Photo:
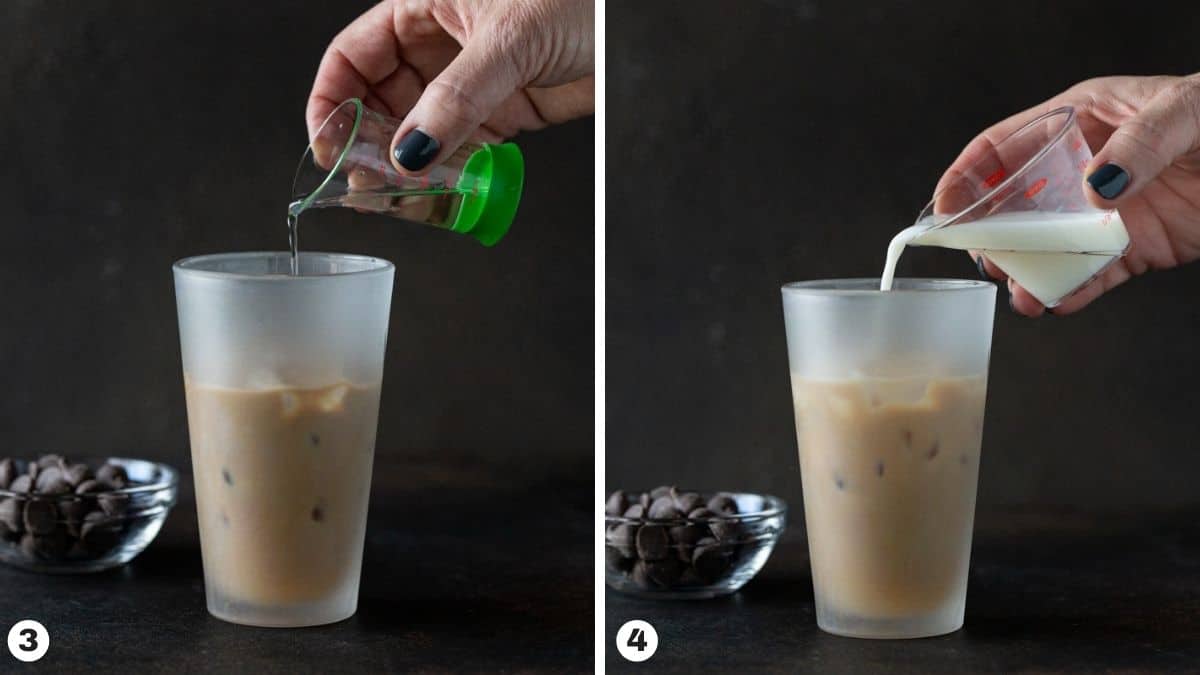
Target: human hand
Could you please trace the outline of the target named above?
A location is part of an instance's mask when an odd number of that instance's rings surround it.
[[[534,130],[592,113],[594,105],[594,6],[589,0],[385,0],[363,14],[333,39],[320,64],[305,113],[311,139],[323,121],[346,98],[361,98],[367,107],[403,121],[392,141],[393,164],[404,173],[417,174],[451,155],[466,140],[497,142],[524,130]]]
[[[1057,316],[1076,312],[1121,283],[1148,270],[1171,268],[1200,258],[1200,73],[1186,77],[1105,77],[1084,81],[1039,105],[1011,117],[987,129],[969,143],[942,178],[941,185],[985,153],[993,145],[1038,116],[1064,105],[1074,106],[1081,131],[1096,155],[1085,171],[1086,181],[1083,187],[1091,204],[1104,209],[1118,208],[1133,245],[1125,256],[1050,311]],[[1032,317],[1040,316],[1046,308],[1017,283],[1008,280],[1013,311]],[[1006,274],[976,251],[969,252],[984,273],[998,280],[1006,280]]]

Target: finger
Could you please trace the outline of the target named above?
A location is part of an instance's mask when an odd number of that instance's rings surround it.
[[[1086,181],[1091,189],[1087,191],[1089,200],[1100,208],[1113,208],[1138,192],[1157,177],[1162,170],[1179,158],[1200,148],[1200,78],[1184,78],[1162,89],[1137,114],[1121,123],[1089,165]]]
[[[390,3],[380,3],[356,19],[335,37],[326,51],[318,68],[306,110],[306,118],[310,140],[327,116],[342,102],[350,98],[366,99],[374,84],[384,81],[403,65],[392,26]],[[392,101],[385,102],[392,108]]]
[[[1045,311],[1044,305],[1025,289],[1010,278],[1008,278],[1007,285],[1010,296],[1010,306],[1014,312],[1033,318],[1041,316]]]
[[[398,130],[393,140],[393,163],[404,173],[418,173],[452,153],[509,97],[524,85],[516,65],[503,50],[494,47],[495,41],[486,35],[475,35],[458,55],[425,89],[419,100]]]
[[[980,251],[971,250],[968,253],[971,259],[975,264],[981,276],[984,280],[994,280],[1003,281],[1008,278],[1006,273],[989,259]]]

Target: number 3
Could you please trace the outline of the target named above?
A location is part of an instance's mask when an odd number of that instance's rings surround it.
[[[31,628],[27,628],[20,631],[20,633],[26,640],[25,644],[19,645],[19,648],[24,651],[30,652],[34,651],[39,647],[36,640],[37,632]]]

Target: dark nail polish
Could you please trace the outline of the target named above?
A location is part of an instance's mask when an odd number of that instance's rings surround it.
[[[1105,163],[1085,179],[1094,190],[1105,199],[1114,199],[1123,191],[1128,184],[1130,179],[1129,175],[1123,168],[1111,163]]]
[[[426,167],[437,154],[440,148],[440,143],[436,140],[418,129],[414,129],[404,136],[394,149],[393,153],[397,162],[406,169],[413,171],[418,171]]]
[[[990,281],[991,280],[986,270],[983,257],[981,255],[976,257],[975,261],[978,272],[981,278],[986,281]]]

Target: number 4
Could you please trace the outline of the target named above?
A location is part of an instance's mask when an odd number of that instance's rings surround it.
[[[644,651],[647,645],[643,630],[639,628],[633,628],[626,645],[633,647],[636,647],[639,652]]]

